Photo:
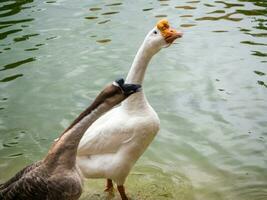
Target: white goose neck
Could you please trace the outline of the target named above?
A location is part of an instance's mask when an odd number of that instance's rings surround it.
[[[145,40],[139,49],[135,57],[132,65],[126,79],[126,83],[137,84],[141,84],[143,88],[143,82],[145,73],[148,65],[151,59],[155,53],[151,48],[149,48]],[[123,102],[122,105],[123,106],[127,109],[132,109],[130,108],[137,109],[142,109],[147,106],[148,103],[145,97],[144,91],[142,88],[142,91],[132,95]]]
[[[143,43],[139,49],[135,57],[129,72],[126,79],[126,83],[138,84],[142,84],[144,79],[144,75],[147,68],[149,62],[154,54],[153,53],[150,49],[146,47],[146,43],[144,41]]]

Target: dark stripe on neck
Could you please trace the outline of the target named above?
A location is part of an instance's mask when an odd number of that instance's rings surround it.
[[[100,104],[101,105],[104,101],[104,99],[102,98],[96,98],[94,102],[81,113],[70,125],[67,129],[65,129],[63,133],[61,134],[63,134],[72,128],[77,124],[84,118],[88,115],[94,110],[98,108]]]

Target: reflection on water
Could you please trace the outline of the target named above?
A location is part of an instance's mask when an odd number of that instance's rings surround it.
[[[225,5],[224,9],[225,8],[239,7],[242,6],[240,7],[244,6],[244,4],[234,3],[229,3],[222,1],[215,1],[215,3],[220,3]]]
[[[97,40],[98,43],[106,43],[112,41],[109,39],[104,39],[100,40]]]
[[[120,12],[104,12],[106,13],[102,13],[102,15],[111,15],[119,13]]]
[[[141,10],[145,11],[149,11],[154,9],[152,8],[146,8]]]
[[[29,35],[24,35],[20,37],[17,37],[13,39],[15,42],[19,42],[27,40],[31,37],[40,35],[38,34],[27,34]]]
[[[17,79],[19,77],[23,76],[23,74],[18,74],[16,75],[15,75],[3,78],[4,79],[0,80],[0,82],[7,82]]]
[[[0,71],[6,70],[14,68],[19,67],[19,66],[29,62],[31,62],[35,60],[35,58],[30,58],[23,60],[15,62],[16,63],[11,63],[6,65],[1,68],[3,69],[0,69]]]
[[[103,9],[101,8],[91,8],[88,10],[93,11],[97,11]]]
[[[213,20],[211,21],[222,20],[222,19],[225,20],[236,21],[240,21],[244,18],[238,18],[230,17],[235,14],[236,14],[235,11],[234,13],[230,13],[222,16],[216,17],[210,17],[210,16],[198,18],[195,20]]]
[[[0,183],[26,165],[43,157],[53,140],[92,99],[102,86],[118,77],[126,76],[134,56],[145,35],[152,27],[158,19],[167,17],[175,28],[182,29],[185,36],[168,49],[162,50],[152,61],[148,69],[144,85],[149,100],[161,118],[161,131],[142,158],[137,163],[126,183],[128,193],[132,199],[179,199],[222,200],[226,199],[245,200],[259,200],[267,198],[267,150],[267,118],[266,114],[267,88],[266,64],[267,60],[267,2],[263,0],[199,1],[189,0],[176,1],[172,0],[144,1],[85,1],[79,0],[73,1],[57,0],[53,1],[29,0],[1,0],[0,6]],[[82,199],[106,199],[103,190],[104,180],[88,180]]]
[[[85,19],[97,19],[99,17],[93,16],[88,16],[90,17],[85,17]]]
[[[98,24],[104,24],[112,20],[106,20],[98,22]]]
[[[174,8],[183,9],[189,10],[196,9],[196,7],[190,6],[177,6]]]
[[[166,18],[168,16],[163,14],[161,15],[155,15],[156,18]]]
[[[115,6],[122,5],[122,3],[113,3],[109,4],[104,5],[106,6]]]

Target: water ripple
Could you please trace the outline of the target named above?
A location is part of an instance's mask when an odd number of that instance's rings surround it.
[[[210,4],[206,3],[202,5],[205,5],[203,6],[210,7],[215,7],[215,5]]]
[[[88,9],[91,11],[95,11],[102,10],[102,8],[95,7]]]
[[[22,31],[24,29],[13,29],[15,30],[11,30],[3,32],[0,33],[0,40],[1,40],[5,39],[8,35]]]
[[[265,53],[258,51],[251,51],[253,52],[252,55],[262,57],[267,57],[267,53]]]
[[[109,4],[104,5],[106,6],[118,6],[123,4],[121,3],[113,3]]]
[[[152,8],[146,8],[141,10],[145,11],[149,11],[154,9]]]
[[[168,16],[164,14],[160,14],[162,15],[155,15],[156,18],[166,18]]]
[[[267,44],[254,42],[255,41],[242,41],[239,43],[251,45],[262,46],[267,46]]]
[[[265,76],[265,73],[260,71],[256,71],[255,69],[254,73],[260,76]]]
[[[233,3],[229,3],[222,1],[215,1],[215,3],[225,4],[224,5],[226,6],[224,8],[241,7],[245,6],[244,5],[244,4]]]
[[[225,11],[223,10],[216,10],[214,11],[206,13],[209,14],[218,14],[225,13]]]
[[[189,1],[185,3],[191,3],[189,4],[194,3],[192,4],[196,3],[200,3],[201,1],[196,0],[194,1]]]
[[[245,33],[254,37],[267,37],[267,33]]]
[[[190,6],[176,6],[175,8],[179,9],[192,10],[196,9],[196,7]]]
[[[16,74],[18,75],[14,75],[6,77],[0,80],[0,82],[9,82],[14,80],[18,78],[23,76],[23,74]]]
[[[234,194],[240,198],[244,198],[242,199],[246,200],[252,199],[257,200],[263,200],[267,198],[267,184],[265,183],[256,183],[253,181],[249,181],[251,182],[245,182],[237,187],[233,192],[236,193]]]
[[[16,154],[12,154],[7,157],[11,158],[15,158],[23,155],[23,153],[14,153]]]
[[[26,35],[22,35],[24,36],[17,37],[13,39],[15,42],[19,42],[27,40],[31,37],[37,36],[40,34],[28,34]]]
[[[223,20],[227,20],[231,21],[238,22],[244,19],[242,18],[238,18],[230,17],[235,14],[236,14],[236,12],[232,12],[234,13],[230,13],[222,16],[217,17],[213,17],[209,16],[197,18],[196,20],[199,21],[207,20],[214,21]]]
[[[23,9],[27,9],[29,7],[21,7],[25,4],[31,3],[34,1],[32,0],[23,0],[19,1],[10,1],[14,3],[9,4],[6,4],[0,7],[0,11],[8,11],[2,14],[0,14],[0,17],[4,17],[14,15],[18,13]]]
[[[0,71],[2,71],[11,69],[16,68],[24,64],[35,61],[37,59],[33,57],[32,57],[30,58],[29,58],[22,60],[12,63],[6,65],[1,68]]]
[[[251,9],[253,10],[236,10],[237,13],[242,14],[248,16],[260,16],[267,15],[267,9],[253,9],[255,10]]]
[[[112,41],[109,39],[100,39],[102,40],[97,40],[98,43],[107,43]]]
[[[6,24],[15,24],[27,22],[30,22],[34,20],[34,18],[27,18],[29,19],[16,20],[2,21],[0,21],[0,24],[3,24],[1,25]]]
[[[107,12],[101,14],[103,15],[111,15],[119,13],[120,12],[114,11],[112,12]]]
[[[112,20],[106,20],[98,22],[98,24],[104,24]]]
[[[94,20],[92,19],[97,19],[99,17],[93,16],[87,16],[89,17],[85,17],[85,19]]]

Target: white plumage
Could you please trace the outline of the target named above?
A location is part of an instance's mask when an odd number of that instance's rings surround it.
[[[103,116],[93,124],[93,126],[87,130],[86,135],[80,143],[79,148],[79,152],[78,163],[85,177],[94,178],[108,178],[114,180],[119,185],[123,184],[131,168],[152,140],[159,129],[159,120],[156,114],[150,106],[149,106],[141,113],[137,111],[129,112],[122,107],[117,107],[110,112]]]
[[[123,102],[122,105],[110,111],[101,117],[87,130],[79,144],[77,162],[84,176],[88,178],[104,178],[114,180],[118,186],[123,186],[125,180],[134,164],[143,153],[156,135],[159,129],[159,119],[156,113],[149,104],[145,96],[144,90],[133,95]],[[126,80],[127,83],[142,84],[147,66],[152,56],[158,52],[163,47],[169,46],[176,38],[181,37],[181,33],[169,28],[168,22],[166,20],[162,20],[149,32],[137,53]],[[122,199],[127,199],[127,197],[119,189]]]

